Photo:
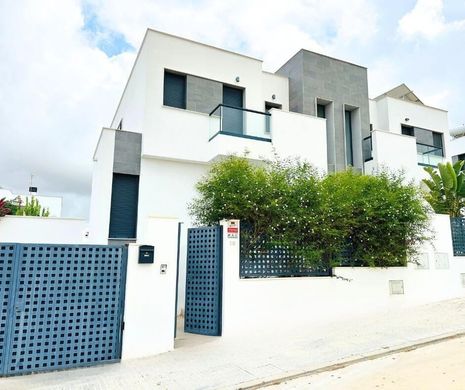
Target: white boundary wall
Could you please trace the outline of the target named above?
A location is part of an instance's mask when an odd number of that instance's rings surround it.
[[[57,218],[51,217],[12,216],[11,216],[0,217],[0,242],[23,243],[60,244],[85,244],[89,243],[86,235],[88,222],[84,220],[80,219]]]
[[[178,219],[150,217],[147,223],[146,239],[141,245],[154,245],[154,264],[138,264],[139,244],[130,244],[128,250],[128,258],[125,303],[122,359],[139,358],[169,351],[174,348],[175,309],[176,291],[177,253]],[[161,273],[161,264],[167,265],[166,273]]]
[[[433,247],[429,244],[420,250],[429,257],[429,266],[425,270],[413,263],[406,267],[378,268],[362,268],[338,267],[333,270],[335,277],[308,277],[284,278],[239,279],[239,238],[228,238],[225,227],[223,247],[223,336],[237,335],[241,333],[266,332],[303,325],[309,326],[347,319],[354,316],[397,307],[405,307],[465,296],[465,289],[462,283],[462,274],[465,274],[465,257],[452,257],[452,249],[449,216],[439,215],[433,217],[432,225],[436,233]],[[403,280],[404,295],[394,295],[390,293],[390,281]],[[226,227],[226,222],[221,224]]]

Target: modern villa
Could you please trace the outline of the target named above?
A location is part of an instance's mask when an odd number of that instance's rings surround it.
[[[94,155],[94,169],[90,218],[90,238],[92,242],[108,243],[129,242],[142,243],[149,238],[147,221],[153,216],[175,217],[190,226],[187,205],[195,195],[194,185],[207,171],[211,163],[230,154],[247,154],[248,158],[255,160],[271,159],[276,152],[280,157],[297,157],[308,161],[320,170],[331,172],[346,169],[349,165],[368,174],[384,167],[405,170],[407,177],[419,180],[424,176],[423,166],[435,166],[447,157],[448,120],[446,111],[425,105],[407,86],[403,84],[373,99],[368,98],[367,68],[302,49],[291,58],[275,73],[263,72],[261,60],[164,33],[148,29],[109,129],[103,127]]]

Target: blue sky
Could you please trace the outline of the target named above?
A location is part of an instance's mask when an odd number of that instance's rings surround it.
[[[109,125],[145,31],[149,27],[261,58],[266,70],[274,71],[302,47],[368,67],[370,97],[374,97],[403,82],[413,89],[426,104],[448,109],[451,128],[465,123],[465,2],[457,0],[289,0],[182,1],[136,0],[105,1],[99,0],[5,0],[0,2],[0,123],[2,141],[0,145],[0,186],[21,193],[27,188],[31,172],[41,193],[63,196],[65,216],[87,216],[91,185],[92,155],[101,127]]]

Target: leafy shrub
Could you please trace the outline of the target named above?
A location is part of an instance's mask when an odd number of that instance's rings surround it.
[[[292,250],[295,255],[302,256],[310,265],[345,264],[372,266],[385,266],[406,265],[407,257],[414,254],[417,246],[427,238],[429,220],[426,206],[423,202],[418,188],[412,184],[406,184],[402,174],[382,172],[374,176],[366,176],[351,170],[322,176],[308,164],[294,160],[277,160],[263,164],[253,164],[245,158],[232,156],[213,165],[208,175],[197,184],[198,197],[190,204],[190,213],[198,225],[212,225],[223,219],[240,219],[242,226],[241,239],[245,238],[253,245],[262,247],[265,240],[271,246],[278,244]]]
[[[427,208],[422,199],[421,192],[413,183],[406,184],[402,173],[381,172],[376,175],[365,175],[351,170],[329,175],[322,180],[322,188],[323,206],[321,210],[323,223],[329,226],[326,244],[331,256],[336,263],[343,261],[353,264],[372,266],[403,266],[407,264],[407,258],[414,255],[418,246],[428,238],[429,217]]]

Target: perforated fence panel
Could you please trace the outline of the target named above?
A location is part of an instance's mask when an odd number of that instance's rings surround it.
[[[219,225],[214,227],[205,227],[188,229],[188,238],[186,284],[185,323],[185,332],[216,336],[221,335],[221,302],[222,280],[222,229]]]
[[[250,239],[246,228],[241,230],[240,254],[240,278],[261,278],[284,277],[321,276],[331,276],[331,268],[327,266],[321,261],[317,264],[312,264],[303,257],[297,253],[298,251],[288,245],[283,245],[267,242],[266,238],[262,238],[256,242]]]
[[[124,293],[127,253],[124,247],[112,246],[59,245],[13,244],[15,255],[12,277],[10,281],[9,314],[10,323],[5,322],[6,333],[2,374],[9,375],[83,366],[118,360],[121,356],[121,348]],[[6,258],[11,252],[8,245],[1,245],[0,259]],[[2,328],[5,321],[2,316]]]
[[[459,217],[450,217],[451,224],[451,228],[453,248],[454,256],[465,256],[465,218]]]

